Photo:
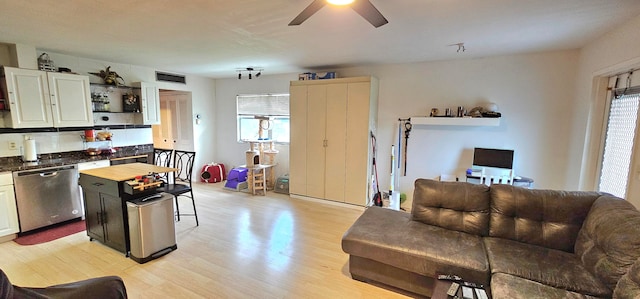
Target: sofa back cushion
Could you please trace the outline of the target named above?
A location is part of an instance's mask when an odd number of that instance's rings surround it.
[[[416,179],[411,213],[413,220],[448,229],[487,237],[488,231],[490,198],[489,187],[482,185],[474,184],[463,182],[443,182],[425,179]]]
[[[493,184],[491,188],[491,197],[490,236],[509,239],[530,244],[569,252],[573,252],[576,239],[579,231],[594,201],[599,197],[601,193],[593,192],[563,191],[549,190],[536,190],[504,185]]]
[[[613,196],[605,195],[595,201],[584,223],[575,245],[575,252],[580,258],[586,269],[595,275],[613,290],[621,277],[627,273],[632,264],[640,257],[640,213],[629,202]],[[639,273],[631,274],[630,279],[637,279]]]

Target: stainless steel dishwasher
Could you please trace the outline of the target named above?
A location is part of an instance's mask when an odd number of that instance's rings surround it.
[[[22,171],[13,172],[15,193],[21,232],[25,232],[80,217],[83,215],[78,182],[78,172],[76,164],[67,166],[53,167]]]

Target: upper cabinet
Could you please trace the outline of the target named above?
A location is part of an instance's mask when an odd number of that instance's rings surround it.
[[[160,111],[159,90],[156,84],[146,82],[134,82],[132,85],[140,88],[140,95],[141,107],[143,118],[143,124],[148,125],[160,124]]]
[[[47,72],[35,70],[4,67],[4,77],[1,81],[8,100],[8,106],[4,118],[6,127],[17,128],[63,127],[80,127],[93,126],[93,119],[88,76],[60,73]]]

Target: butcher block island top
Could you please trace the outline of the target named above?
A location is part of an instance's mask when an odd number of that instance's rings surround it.
[[[146,175],[152,173],[162,173],[173,172],[177,170],[176,168],[165,167],[144,163],[130,163],[128,164],[123,164],[106,167],[83,170],[79,173],[106,179],[120,182],[134,179],[136,177]]]

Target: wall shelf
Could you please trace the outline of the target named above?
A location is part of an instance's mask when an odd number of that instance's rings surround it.
[[[422,125],[445,126],[499,126],[501,118],[480,118],[458,117],[411,117],[411,125]]]

